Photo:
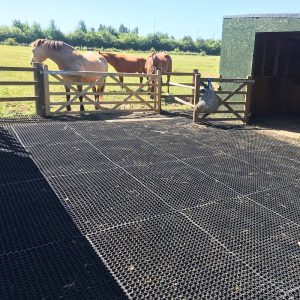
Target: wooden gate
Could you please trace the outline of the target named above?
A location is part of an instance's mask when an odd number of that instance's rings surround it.
[[[139,82],[141,77],[145,77],[145,74],[97,72],[73,71],[50,71],[45,65],[42,72],[44,84],[44,112],[45,116],[64,114],[102,113],[131,112],[139,112],[152,111],[160,114],[161,100],[161,72],[159,69],[156,74],[151,75],[147,75],[146,81],[142,83]],[[97,76],[105,78],[105,91],[101,92],[93,92],[91,89],[101,83],[99,79],[93,83],[81,82],[65,82],[62,76],[74,76],[74,78],[81,76],[89,76]],[[98,102],[90,96],[97,96],[105,98]],[[63,91],[64,86],[69,86],[70,92]],[[81,105],[85,105],[85,111],[80,111],[79,108]],[[72,105],[72,111],[66,111],[68,105]],[[124,78],[124,83],[119,79],[120,75]],[[78,85],[82,86],[81,92],[77,88]],[[67,101],[63,98],[67,96],[71,98]],[[149,93],[148,86],[153,87]],[[78,100],[82,97],[82,103]],[[132,82],[134,80],[137,82]]]
[[[250,115],[249,106],[251,98],[251,94],[252,86],[254,82],[249,75],[247,79],[214,78],[204,78],[196,74],[195,83],[195,97],[194,102],[195,106],[198,103],[201,96],[201,83],[209,80],[213,83],[220,83],[219,87],[216,91],[217,96],[219,100],[220,105],[218,111],[215,113],[208,113],[200,114],[196,112],[196,109],[194,109],[194,122],[207,120],[216,121],[239,121],[243,122],[248,123]],[[224,84],[225,89],[221,88]]]
[[[185,83],[170,82],[169,85],[186,90],[193,90],[193,101],[189,102],[182,99],[190,96],[186,94],[171,95],[167,94],[167,96],[173,96],[174,101],[178,102],[187,106],[193,110],[193,118],[194,122],[209,121],[239,121],[248,123],[250,115],[250,108],[251,92],[254,81],[249,75],[247,79],[229,78],[207,78],[201,77],[201,74],[194,74],[194,80],[191,84]],[[196,110],[196,106],[202,96],[202,92],[204,87],[203,83],[207,83],[208,79],[215,85],[214,88],[220,104],[217,112],[208,114],[209,113],[198,113]],[[173,72],[171,73],[164,73],[164,75],[179,76],[184,75],[184,76],[193,74],[194,73],[179,73]],[[217,87],[215,83],[219,84]]]

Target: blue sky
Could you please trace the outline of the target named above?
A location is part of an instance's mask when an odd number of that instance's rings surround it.
[[[111,25],[118,28],[121,23],[130,28],[138,27],[140,34],[144,35],[154,32],[154,26],[156,31],[160,31],[174,36],[179,39],[185,35],[189,35],[195,38],[198,36],[204,38],[221,38],[222,28],[222,20],[224,15],[228,15],[262,13],[300,13],[300,0],[287,0],[283,1],[273,0],[252,0],[248,1],[234,0],[216,0],[212,1],[192,0],[158,0],[144,1],[128,0],[124,1],[120,0],[108,0],[104,1],[98,0],[83,0],[79,1],[73,0],[52,0],[48,1],[34,0],[29,1],[23,0],[0,0],[1,8],[1,25],[10,25],[14,19],[31,22],[36,21],[44,27],[48,26],[50,20],[54,19],[62,31],[67,32],[73,30],[81,19],[85,21],[88,27],[98,28],[99,24]]]

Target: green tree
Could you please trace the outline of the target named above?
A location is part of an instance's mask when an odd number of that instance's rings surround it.
[[[15,27],[18,28],[23,32],[28,32],[30,29],[30,27],[28,23],[26,22],[22,22],[19,20],[13,20],[12,24],[14,28]]]
[[[133,34],[138,35],[139,31],[138,27],[137,27],[133,28],[134,29],[130,32]]]
[[[119,33],[129,33],[129,29],[123,24],[122,23],[119,27]]]
[[[98,28],[98,31],[101,31],[106,30],[106,26],[102,24],[100,24]]]
[[[76,31],[78,31],[82,32],[87,33],[88,29],[87,31],[87,27],[84,21],[82,20],[81,19],[78,23],[78,25]]]
[[[37,39],[40,38],[44,38],[45,36],[45,35],[39,23],[34,22],[30,28],[30,33],[31,39],[32,41]]]
[[[62,40],[64,39],[64,35],[63,34],[60,30],[55,23],[56,22],[52,19],[50,22],[49,26],[46,30],[45,34],[47,38],[55,40]]]

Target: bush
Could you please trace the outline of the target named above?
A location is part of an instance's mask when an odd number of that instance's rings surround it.
[[[15,39],[16,38],[8,38],[4,40],[2,44],[12,46],[14,46],[18,44]]]

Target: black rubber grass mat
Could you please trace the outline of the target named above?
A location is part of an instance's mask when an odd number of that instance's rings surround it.
[[[123,122],[122,124],[114,123],[89,122],[87,123],[74,123],[68,124],[66,125],[79,135],[90,141],[97,140],[116,140],[125,139],[130,137],[127,133],[125,129],[126,125],[122,126]]]
[[[287,299],[299,296],[299,249],[300,233],[297,178],[297,148],[289,151],[289,144],[273,139],[269,140],[253,131],[206,128],[178,119],[164,121],[111,123],[99,122],[74,122],[15,125],[1,135],[7,135],[0,152],[9,153],[12,159],[8,161],[0,194],[9,201],[1,204],[0,219],[3,252],[0,256],[2,269],[0,298],[21,298],[22,293],[28,298],[101,298],[111,299],[123,297],[116,283],[105,269],[104,264],[113,273],[114,277],[133,299]],[[26,147],[27,152],[9,135],[12,130]],[[47,183],[41,176],[40,169],[56,193],[51,192]]]
[[[6,185],[0,185],[0,194],[1,198],[0,205],[0,254],[13,252],[35,247],[69,237],[81,235],[65,209],[62,205],[45,179],[40,179],[29,182],[17,183]]]
[[[55,177],[49,179],[54,189],[59,196],[61,200],[68,209],[77,225],[84,234],[89,234],[115,226],[119,226],[126,223],[135,222],[160,215],[168,212],[172,209],[164,203],[155,195],[121,169],[107,170],[95,173],[83,174],[79,174],[75,176]]]
[[[299,246],[300,231],[300,227],[286,219],[279,217],[272,212],[265,208],[257,205],[248,199],[244,198],[233,199],[211,204],[212,205],[188,210],[184,211],[188,215],[200,226],[206,229],[208,233],[212,235],[229,249],[266,279],[282,289],[289,290],[299,286],[300,284],[299,270],[300,244]]]
[[[0,299],[104,299],[108,300],[113,299],[127,299],[123,292],[89,244],[84,238],[72,238],[74,239],[63,240],[40,246],[30,249],[0,256]]]
[[[265,171],[263,171],[256,167],[233,157],[227,155],[217,154],[207,159],[206,157],[201,157],[197,159],[187,159],[185,162],[221,182],[225,185],[231,188],[240,194],[245,195],[256,192],[276,188],[280,186],[285,186],[291,184],[287,178],[283,178],[269,174]]]
[[[167,135],[169,136],[155,137],[147,137],[143,139],[151,145],[154,145],[165,152],[175,156],[180,159],[184,159],[196,157],[206,156],[210,156],[217,152],[218,153],[218,149],[213,149],[204,145],[184,136],[180,135]]]
[[[156,147],[148,144],[140,139],[136,138],[130,138],[132,139],[111,140],[107,140],[93,141],[92,145],[101,151],[104,155],[117,164],[122,167],[129,166],[156,164],[159,164],[160,162],[177,160],[169,154],[156,148]]]
[[[195,226],[187,219],[179,214],[171,214],[156,219],[116,228],[89,237],[90,241],[101,254],[110,266],[112,271],[115,276],[122,279],[125,288],[132,299],[270,299],[279,299],[286,294],[269,283],[242,262],[234,255],[225,249],[211,237]]]
[[[36,168],[34,165],[30,156],[23,147],[16,139],[13,132],[10,128],[6,128],[0,127],[0,184],[4,184],[12,182],[16,182],[30,180],[43,177],[40,172],[36,172]]]
[[[135,167],[130,167],[126,168],[129,172],[153,191],[176,209],[183,209],[189,207],[197,206],[224,199],[237,197],[239,194],[227,187],[221,184],[216,180],[202,173],[198,170],[178,161],[174,162],[167,162],[154,165]]]
[[[65,175],[86,172],[95,172],[101,170],[115,168],[114,164],[108,160],[95,149],[90,143],[83,141],[70,143],[67,144],[43,145],[40,144],[29,148],[30,154],[33,155],[36,163],[46,176],[52,176]]]
[[[125,297],[118,284],[105,267],[104,263],[91,247],[74,222],[67,207],[58,198],[34,162],[18,140],[13,130],[6,128],[1,128],[0,134],[1,138],[0,159],[5,168],[1,170],[0,195],[0,299],[49,299],[62,298],[77,299],[81,298],[114,299],[121,299]]]
[[[274,211],[288,219],[300,225],[300,214],[299,210],[300,200],[300,186],[291,185],[289,186],[281,187],[277,189],[267,191],[253,194],[248,196],[248,198]]]
[[[44,123],[42,124],[28,124],[21,126],[22,125],[17,125],[13,127],[18,136],[27,148],[28,147],[39,145],[46,145],[65,144],[79,142],[83,141],[80,136],[76,135],[74,131],[64,123]]]

